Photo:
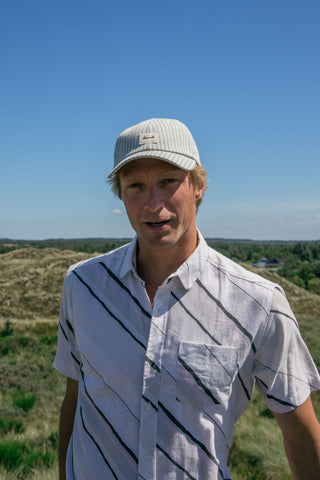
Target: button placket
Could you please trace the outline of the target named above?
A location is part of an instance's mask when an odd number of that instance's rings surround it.
[[[160,392],[161,376],[160,372],[162,352],[164,343],[166,320],[166,315],[158,316],[158,312],[160,308],[161,301],[156,297],[153,311],[154,315],[151,320],[144,370],[143,386],[140,413],[139,451],[138,449],[139,465],[139,474],[147,480],[154,480],[155,465],[156,457],[157,429],[158,401]]]

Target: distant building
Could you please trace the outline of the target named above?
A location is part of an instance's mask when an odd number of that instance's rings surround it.
[[[279,268],[284,266],[284,262],[281,260],[276,259],[269,261],[267,258],[263,257],[256,262],[251,265],[257,268]]]

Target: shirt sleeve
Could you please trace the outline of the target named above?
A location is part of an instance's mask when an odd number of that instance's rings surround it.
[[[64,280],[61,303],[60,312],[57,349],[55,358],[52,366],[57,369],[61,373],[66,376],[78,381],[80,373],[80,366],[81,362],[79,354],[77,350],[76,341],[75,320],[72,313],[72,276],[70,273],[72,266]]]
[[[294,409],[303,403],[309,396],[312,391],[320,389],[320,379],[318,371],[307,347],[301,336],[297,322],[281,287],[274,289],[272,303],[267,324],[262,341],[256,352],[254,362],[254,374],[260,391],[268,407],[272,411],[276,413],[284,413]]]

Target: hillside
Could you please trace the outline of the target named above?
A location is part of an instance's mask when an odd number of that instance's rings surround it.
[[[288,280],[278,275],[275,271],[264,269],[259,269],[246,265],[242,265],[246,268],[269,280],[278,284],[283,288],[294,312],[297,317],[303,316],[320,317],[320,296],[309,292],[302,288],[297,286]]]
[[[52,248],[39,249],[30,247],[16,250],[0,255],[0,319],[22,320],[54,318],[58,315],[60,298],[63,280],[69,266],[94,255],[88,255],[88,253]],[[320,315],[320,296],[309,292],[280,276],[275,272],[264,269],[256,269],[250,266],[242,264],[247,268],[264,277],[279,284],[284,288],[296,316],[316,317]]]
[[[8,320],[14,324],[17,331],[23,332],[27,326],[31,330],[35,330],[35,323],[51,323],[53,332],[57,325],[63,280],[69,266],[94,255],[88,255],[88,253],[54,248],[36,248],[30,247],[16,250],[0,255],[0,328]],[[284,289],[307,342],[315,343],[320,336],[320,295],[313,294],[280,276],[276,272],[265,269],[259,269],[243,264],[247,268],[272,281],[281,285]],[[320,366],[320,348],[315,353]]]
[[[52,248],[41,249],[31,248],[25,248],[0,255],[0,319],[9,319],[15,321],[54,319],[57,320],[63,281],[65,275],[69,266],[86,258],[87,254],[65,250],[60,250]]]

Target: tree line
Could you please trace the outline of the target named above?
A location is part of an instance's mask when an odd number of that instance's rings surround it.
[[[320,241],[314,242],[283,242],[221,241],[209,240],[208,243],[219,252],[237,262],[250,263],[257,262],[260,258],[265,257],[270,261],[281,260],[284,262],[284,266],[278,269],[277,272],[280,276],[284,277],[298,286],[316,294],[320,294]]]
[[[207,239],[209,245],[232,260],[243,263],[251,264],[264,257],[270,261],[277,260],[283,260],[284,266],[278,269],[277,273],[286,278],[295,284],[313,293],[320,294],[320,241],[302,242],[285,241],[281,242],[271,242],[243,240],[213,239]],[[127,243],[132,239],[124,238],[120,239],[114,238],[88,238],[86,239],[64,239],[34,240],[14,240],[4,239],[0,240],[0,255],[17,249],[30,247],[43,249],[44,248],[56,248],[62,250],[69,250],[83,252],[89,255],[99,254],[110,251]]]

